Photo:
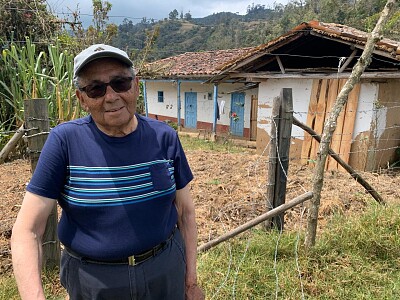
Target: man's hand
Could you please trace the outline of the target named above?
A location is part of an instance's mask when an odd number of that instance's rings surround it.
[[[205,298],[205,296],[201,288],[196,284],[193,284],[189,286],[186,286],[186,292],[185,299],[188,300],[204,300]]]

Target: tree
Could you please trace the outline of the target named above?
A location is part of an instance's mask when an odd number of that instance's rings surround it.
[[[169,13],[169,19],[172,20],[176,20],[179,14],[177,10],[175,9]]]
[[[78,5],[77,10],[72,15],[74,20],[66,22],[71,26],[73,34],[66,30],[59,37],[65,47],[75,53],[88,46],[95,43],[110,43],[114,39],[118,32],[118,26],[113,23],[108,23],[108,15],[113,5],[107,1],[96,0],[92,0],[93,8],[93,24],[86,29],[84,29],[80,20],[80,14]]]
[[[116,34],[117,34],[118,28],[116,24],[108,24],[107,22],[109,18],[108,15],[112,7],[111,3],[107,1],[97,0],[93,0],[93,25],[89,26],[87,33],[88,37],[92,40],[92,43],[109,43]]]
[[[187,12],[184,16],[184,19],[187,21],[191,21],[192,20],[192,16],[190,12],[191,11]]]
[[[398,0],[388,0],[373,31],[371,33],[367,40],[363,53],[354,67],[352,73],[340,92],[324,126],[318,153],[316,165],[313,178],[313,196],[309,210],[307,232],[305,242],[306,249],[315,245],[318,218],[318,214],[324,177],[323,176],[330,143],[334,132],[336,128],[337,119],[342,109],[346,103],[348,96],[355,84],[359,82],[362,74],[371,61],[372,56],[375,45],[381,38],[381,33],[394,11]]]
[[[60,21],[53,15],[47,11],[46,0],[15,0],[11,1],[7,0],[0,0],[0,39],[4,41],[24,41],[27,36],[33,41],[45,41],[47,42],[53,38],[60,29]]]

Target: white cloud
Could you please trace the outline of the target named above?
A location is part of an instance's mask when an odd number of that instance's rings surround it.
[[[289,0],[222,0],[218,1],[214,0],[147,0],[144,5],[142,1],[111,0],[107,0],[112,4],[112,8],[109,14],[111,22],[120,23],[126,17],[134,22],[139,21],[144,17],[148,19],[152,18],[156,20],[167,18],[172,10],[176,9],[180,12],[187,13],[189,10],[194,18],[203,17],[219,12],[230,12],[242,14],[246,13],[247,7],[253,3],[263,5],[267,7],[272,6],[274,2],[287,4]],[[92,1],[68,0],[47,0],[48,4],[54,12],[63,13],[69,13],[77,8],[78,2],[81,15],[81,19],[85,25],[91,24],[92,5]]]

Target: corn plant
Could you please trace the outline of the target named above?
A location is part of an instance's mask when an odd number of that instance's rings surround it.
[[[4,67],[3,76],[0,82],[3,91],[0,95],[4,97],[4,101],[12,107],[17,120],[17,127],[23,119],[23,101],[26,99],[40,98],[48,96],[47,87],[48,84],[47,79],[39,75],[45,71],[42,67],[46,58],[46,54],[43,51],[36,55],[36,48],[35,44],[31,43],[29,39],[26,39],[26,44],[21,47],[15,44],[11,44],[9,48],[2,51],[2,60]]]
[[[48,50],[52,68],[49,73],[50,83],[53,87],[49,105],[50,115],[57,117],[59,122],[61,122],[79,117],[80,113],[80,108],[79,103],[76,98],[75,91],[73,84],[73,55],[68,53],[66,50],[62,51],[60,49],[60,44],[49,45]]]
[[[49,45],[47,51],[37,51],[35,45],[27,37],[26,42],[23,46],[16,44],[11,44],[1,53],[0,68],[0,133],[18,128],[23,122],[24,105],[23,101],[26,99],[43,98],[47,99],[49,103],[49,114],[52,126],[56,125],[57,123],[77,118],[81,113],[79,103],[76,98],[75,91],[73,84],[73,55],[66,50],[62,51],[60,44]],[[0,145],[4,143],[4,138],[0,135]]]

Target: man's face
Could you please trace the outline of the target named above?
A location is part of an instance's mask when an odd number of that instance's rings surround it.
[[[111,136],[123,136],[132,132],[135,128],[135,120],[134,113],[136,112],[137,98],[139,94],[138,83],[138,79],[134,78],[131,82],[131,87],[126,91],[119,91],[118,87],[124,87],[123,83],[130,82],[128,78],[133,76],[128,67],[117,60],[110,58],[101,58],[88,63],[80,73],[79,87],[87,91],[77,90],[76,93],[81,105],[87,112],[91,113],[93,119],[100,130]],[[103,83],[112,83],[106,86],[104,95],[98,96],[92,91],[101,90]],[[112,86],[117,90],[116,92]]]

